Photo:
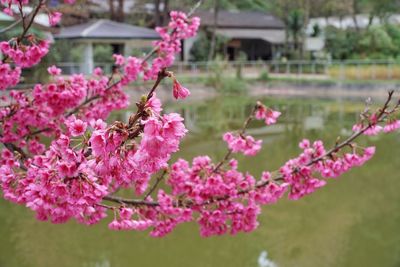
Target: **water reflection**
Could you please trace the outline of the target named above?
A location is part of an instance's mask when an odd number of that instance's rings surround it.
[[[268,252],[264,250],[264,251],[261,252],[259,257],[258,258],[258,263],[259,267],[278,267],[272,260],[268,259]]]
[[[297,202],[283,201],[275,205],[264,208],[259,229],[255,233],[200,239],[196,224],[182,225],[171,235],[163,239],[151,239],[146,233],[124,232],[112,232],[107,229],[106,222],[92,227],[86,227],[73,222],[63,225],[53,225],[36,221],[27,209],[0,200],[0,266],[10,267],[77,266],[102,266],[190,266],[260,266],[270,260],[281,266],[400,266],[400,195],[397,190],[400,186],[398,149],[400,142],[399,133],[374,139],[378,147],[377,157],[365,167],[353,171],[338,181],[334,180],[326,187],[313,195]],[[289,157],[295,156],[298,152],[297,143],[302,137],[321,138],[332,145],[338,134],[349,134],[346,130],[350,128],[363,106],[362,102],[348,102],[343,100],[274,98],[263,100],[268,105],[284,112],[279,124],[270,128],[264,127],[262,123],[254,123],[249,131],[265,141],[266,146],[257,158],[243,158],[239,167],[243,170],[249,170],[256,175],[267,169],[276,169]],[[226,97],[188,104],[177,102],[167,104],[167,110],[179,112],[184,115],[189,128],[193,131],[184,141],[178,156],[189,158],[201,154],[208,154],[217,159],[222,157],[226,149],[220,138],[222,131],[239,128],[256,99]],[[120,112],[113,117],[123,120],[128,114]],[[371,142],[364,138],[362,143],[366,145]],[[261,253],[266,247],[269,254]]]

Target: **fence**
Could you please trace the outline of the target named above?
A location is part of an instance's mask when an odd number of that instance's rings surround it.
[[[387,80],[400,79],[400,62],[387,60],[376,61],[345,60],[347,61],[243,61],[221,62],[176,62],[170,69],[176,73],[182,75],[207,75],[210,71],[214,71],[217,63],[224,71],[224,73],[230,73],[234,74],[240,68],[245,77],[258,77],[263,70],[267,71],[271,74],[275,74],[284,76],[288,75],[300,78],[307,75],[317,76],[341,80]],[[56,64],[63,70],[63,73],[67,75],[75,73],[85,73],[86,67],[84,63],[70,63],[64,62]],[[102,67],[105,73],[110,73],[112,69],[112,64],[108,63],[95,63],[95,67]]]

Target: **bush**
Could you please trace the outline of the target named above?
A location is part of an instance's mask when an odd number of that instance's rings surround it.
[[[325,47],[327,51],[331,54],[333,59],[346,59],[350,58],[352,54],[356,52],[356,48],[358,40],[357,33],[352,30],[341,30],[331,26],[330,26],[325,29],[326,42]]]
[[[191,60],[196,61],[207,61],[208,59],[209,52],[210,48],[210,43],[211,43],[209,38],[204,32],[200,32],[190,51],[191,56]],[[217,54],[222,51],[227,39],[225,37],[217,35],[216,40],[216,50]]]
[[[395,53],[395,48],[391,37],[386,31],[384,27],[378,26],[373,26],[368,29],[361,37],[358,43],[357,52],[365,57],[373,59],[385,58],[389,57]],[[376,58],[372,58],[373,55]]]
[[[260,73],[258,79],[260,81],[266,82],[267,81],[270,79],[268,70],[267,69],[263,69]]]
[[[326,50],[331,54],[333,59],[337,59],[341,60],[348,59],[383,59],[396,58],[400,53],[400,30],[397,26],[391,25],[384,25],[380,26],[373,26],[365,30],[359,32],[352,29],[343,30],[332,27],[327,27],[325,31],[326,41]]]
[[[93,55],[96,62],[105,63],[111,63],[114,61],[112,56],[113,54],[113,50],[111,46],[112,45],[105,44],[107,45],[102,44],[98,44],[94,46],[94,48]]]

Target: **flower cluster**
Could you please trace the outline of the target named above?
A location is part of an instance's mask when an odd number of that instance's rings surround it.
[[[162,40],[154,42],[154,44],[158,49],[158,55],[153,61],[151,68],[148,68],[145,73],[145,79],[152,79],[156,78],[158,72],[162,69],[171,66],[175,59],[175,54],[181,52],[181,40],[187,39],[196,35],[197,32],[200,25],[200,20],[198,17],[188,18],[185,13],[181,12],[173,11],[170,14],[171,20],[167,27],[157,27],[156,30],[160,35]]]
[[[264,120],[266,124],[267,125],[271,125],[276,123],[281,114],[281,112],[273,110],[258,102],[255,114],[255,118],[258,120]]]
[[[191,168],[188,162],[182,159],[179,160],[171,166],[171,170],[170,177],[167,182],[172,187],[172,196],[176,199],[180,196],[185,196],[186,202],[191,203],[196,207],[193,209],[201,215],[197,220],[200,226],[200,232],[202,236],[218,235],[224,234],[228,231],[235,233],[242,231],[250,231],[256,228],[257,224],[256,218],[259,212],[259,208],[254,199],[255,195],[241,195],[241,190],[248,190],[256,185],[255,178],[249,174],[243,174],[236,169],[237,164],[233,161],[228,170],[215,171],[215,166],[208,156],[194,158]],[[259,198],[264,192],[259,191],[257,197]],[[214,199],[221,199],[221,201],[211,201]]]
[[[144,126],[143,135],[139,144],[130,145],[133,149],[120,148],[122,144],[129,136],[101,129],[94,131],[90,139],[91,148],[97,159],[95,168],[100,176],[113,178],[118,186],[127,186],[134,185],[138,195],[143,194],[147,187],[152,174],[167,166],[167,162],[170,158],[172,153],[178,151],[180,141],[187,131],[182,123],[183,119],[177,113],[167,114],[160,118],[152,117],[143,122]]]
[[[382,132],[386,133],[390,133],[400,129],[400,120],[399,120],[394,117],[388,117],[384,126],[378,125],[377,116],[377,114],[371,114],[369,117],[354,125],[352,129],[354,132],[358,132],[364,130],[362,129],[367,128],[363,133],[364,135],[371,136],[375,136],[381,133]]]
[[[65,222],[71,218],[75,218],[80,222],[87,224],[93,224],[105,217],[104,209],[96,205],[108,194],[107,188],[103,183],[102,179],[96,176],[90,167],[91,163],[85,160],[81,152],[71,149],[70,145],[71,141],[67,136],[61,135],[57,140],[53,141],[49,148],[45,153],[35,156],[30,160],[25,163],[26,173],[24,176],[14,171],[15,164],[18,164],[16,160],[12,158],[7,150],[3,152],[7,160],[7,164],[3,164],[0,169],[1,183],[5,198],[16,203],[24,204],[29,208],[36,212],[38,220],[50,220],[54,223],[61,223]]]
[[[0,63],[0,77],[2,78],[0,81],[0,90],[3,90],[10,87],[17,85],[19,82],[21,74],[21,68],[17,67],[13,69],[9,64],[6,64]]]
[[[336,178],[347,172],[352,168],[357,166],[361,166],[373,156],[375,152],[375,148],[373,147],[362,149],[364,151],[362,155],[358,154],[355,150],[351,153],[346,153],[341,156],[337,154],[328,159],[324,158],[327,152],[322,141],[317,141],[311,144],[309,140],[305,139],[298,146],[305,151],[297,157],[288,161],[280,170],[283,177],[284,181],[290,185],[289,198],[295,200],[312,193],[317,189],[325,185],[327,181],[317,178],[317,173],[320,177],[327,178]]]
[[[262,140],[255,140],[252,136],[234,135],[233,133],[229,132],[224,134],[223,139],[227,143],[230,150],[235,153],[240,152],[247,156],[255,156],[260,150],[262,146]]]
[[[131,218],[135,213],[133,209],[124,207],[118,210],[119,215],[119,219],[117,219],[116,213],[114,220],[109,224],[109,228],[112,230],[133,230],[142,231],[147,229],[154,223],[150,220],[148,219],[142,220],[144,219],[139,219],[135,220]]]
[[[278,199],[282,197],[287,188],[287,184],[278,184],[270,180],[270,174],[266,172],[262,174],[261,182],[268,182],[266,186],[258,187],[255,178],[251,175],[247,173],[242,173],[237,170],[237,164],[236,160],[231,160],[229,164],[229,168],[216,171],[215,166],[209,157],[205,156],[193,159],[191,168],[188,162],[182,159],[179,160],[171,166],[171,171],[170,176],[167,182],[172,188],[172,197],[176,200],[185,196],[182,201],[193,204],[193,210],[197,212],[201,216],[196,220],[200,226],[200,232],[202,236],[220,235],[229,232],[233,234],[240,232],[248,232],[253,230],[258,226],[257,217],[260,212],[260,205],[270,204],[275,203]]]
[[[184,13],[171,11],[171,18],[172,20],[168,27],[156,28],[157,31],[160,35],[162,40],[154,42],[154,45],[157,50],[157,56],[153,58],[151,64],[149,64],[141,59],[130,56],[126,58],[123,56],[117,54],[113,55],[116,64],[122,71],[121,84],[125,85],[136,80],[142,72],[144,80],[156,79],[161,70],[172,65],[175,59],[175,54],[181,51],[181,41],[188,38],[192,37],[196,34],[199,27],[199,18],[196,17],[188,19]],[[183,87],[174,78],[174,98],[184,98],[189,95],[189,91]]]
[[[49,41],[43,40],[36,42],[33,39],[28,46],[20,43],[9,44],[11,43],[4,41],[0,43],[0,51],[6,56],[12,59],[14,63],[18,66],[22,68],[28,68],[33,66],[39,63],[42,58],[48,53],[49,49]]]
[[[385,126],[383,130],[386,133],[394,132],[395,131],[399,129],[400,129],[400,120],[389,120]]]

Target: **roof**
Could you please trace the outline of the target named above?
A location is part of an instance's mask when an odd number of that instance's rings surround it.
[[[225,28],[252,28],[275,29],[283,29],[285,26],[282,20],[275,16],[267,13],[255,11],[219,11],[218,13],[217,26]],[[195,14],[201,18],[201,24],[204,26],[214,26],[214,13],[209,11],[199,11]]]
[[[283,44],[285,41],[285,31],[280,29],[217,29],[217,34],[233,39],[260,39],[264,40],[273,44]]]
[[[61,28],[59,33],[55,35],[55,39],[154,39],[160,39],[159,34],[155,30],[142,27],[134,26],[129,24],[117,22],[105,19],[100,19],[98,20],[93,20],[89,22],[68,27]]]

